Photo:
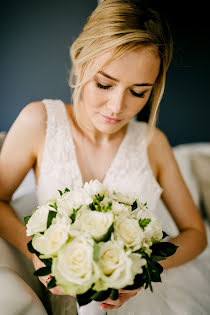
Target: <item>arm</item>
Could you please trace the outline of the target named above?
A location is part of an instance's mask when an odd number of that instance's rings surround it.
[[[163,189],[162,198],[179,229],[180,233],[177,237],[168,240],[179,247],[176,253],[161,263],[164,269],[175,267],[185,263],[191,260],[201,253],[205,249],[207,242],[205,227],[199,212],[183,179],[169,143],[164,133],[157,129],[155,129],[154,138],[152,142],[152,150],[155,154],[158,166],[158,182]]]
[[[40,142],[41,132],[43,129],[45,122],[45,113],[43,104],[39,103],[31,103],[22,110],[9,131],[4,143],[0,156],[0,184],[1,188],[0,193],[0,236],[8,241],[30,259],[32,258],[30,253],[28,251],[26,246],[30,238],[26,237],[25,226],[17,217],[9,203],[14,192],[21,182],[31,167],[35,165]]]
[[[26,230],[25,226],[17,217],[9,203],[14,192],[22,181],[29,170],[36,165],[41,144],[45,136],[46,124],[46,112],[44,106],[41,102],[36,102],[28,105],[22,110],[7,135],[0,156],[0,215],[0,236],[5,239],[24,254],[29,259],[33,262],[35,269],[39,269],[45,265],[36,255],[32,254],[28,251],[27,244],[31,238],[26,236]],[[50,290],[53,294],[60,295],[64,295],[62,288],[57,286]],[[39,277],[40,281],[46,286],[51,278],[51,274],[46,276]]]

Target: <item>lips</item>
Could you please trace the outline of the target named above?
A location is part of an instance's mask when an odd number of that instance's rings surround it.
[[[115,118],[111,117],[101,114],[105,119],[115,122],[119,122],[122,120]]]

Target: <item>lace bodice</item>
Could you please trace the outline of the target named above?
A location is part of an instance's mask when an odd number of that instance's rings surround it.
[[[39,204],[47,200],[52,198],[58,194],[57,190],[60,189],[81,187],[83,184],[82,178],[77,159],[75,147],[66,110],[65,105],[61,100],[44,99],[43,102],[46,108],[47,116],[47,122],[45,143],[39,178],[37,185],[37,194]],[[105,176],[103,183],[116,191],[131,193],[140,198],[141,202],[147,202],[150,209],[154,210],[160,197],[162,189],[154,177],[148,159],[146,141],[139,143],[146,131],[147,124],[144,122],[139,122],[132,120],[128,126],[126,134]]]
[[[177,315],[184,314],[186,315],[209,314],[209,279],[208,275],[210,270],[209,263],[209,252],[207,249],[203,255],[186,264],[165,271],[162,276],[163,283],[153,283],[154,292],[152,293],[148,290],[140,290],[140,293],[125,303],[122,307],[107,312],[108,315],[159,315],[164,314]],[[177,235],[177,228],[165,207],[161,206],[162,201],[160,197],[162,189],[154,177],[148,159],[146,141],[142,141],[147,127],[146,123],[131,120],[128,126],[126,134],[107,172],[103,182],[117,191],[133,193],[143,202],[147,202],[150,210],[157,210],[156,215],[160,218],[163,228],[170,236]],[[82,178],[77,158],[69,121],[64,103],[60,100],[43,99],[47,114],[47,121],[45,145],[40,170],[40,176],[37,185],[37,190],[38,202],[41,203],[58,195],[57,189],[64,189],[65,187],[74,188],[79,187],[83,185]],[[54,315],[76,315],[76,306],[74,298],[67,296],[50,295],[51,303]],[[99,309],[90,303],[84,313],[94,315],[98,314]],[[83,314],[80,309],[78,314]]]

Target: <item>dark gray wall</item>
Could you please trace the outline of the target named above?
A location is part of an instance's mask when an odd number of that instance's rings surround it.
[[[170,142],[174,145],[182,143],[210,141],[210,64],[209,60],[210,56],[210,36],[208,3],[204,1],[178,1],[160,1],[167,17],[170,25],[174,42],[174,54],[172,62],[168,72],[166,88],[165,94],[160,107],[159,126],[168,135]]]
[[[69,52],[69,47],[81,30],[88,16],[97,4],[97,0],[67,1],[9,1],[5,0],[2,5],[0,26],[2,33],[0,56],[0,130],[8,130],[21,109],[28,103],[46,98],[59,98],[70,104],[70,90],[68,86],[68,78],[70,65]],[[158,125],[167,135],[172,145],[189,142],[210,141],[210,99],[209,94],[210,86],[209,55],[209,32],[204,14],[206,9],[202,6],[198,7],[196,3],[184,8],[181,1],[158,1],[169,20],[174,40],[174,57],[168,73],[165,95],[161,103]]]
[[[33,0],[10,1],[6,0],[1,3],[0,29],[2,33],[0,55],[0,130],[8,130],[22,108],[31,101],[37,101],[46,98],[56,98],[61,99],[67,103],[71,102],[68,81],[70,65],[69,48],[74,40],[81,31],[86,19],[95,8],[97,4],[96,0],[65,0],[61,1]]]

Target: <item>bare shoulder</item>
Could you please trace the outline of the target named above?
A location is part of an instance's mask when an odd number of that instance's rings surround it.
[[[39,125],[42,124],[46,122],[46,112],[45,107],[43,103],[39,101],[35,102],[32,102],[26,105],[21,111],[18,117],[19,120],[26,124],[31,124],[32,122],[32,126],[36,125],[39,121]]]
[[[29,170],[31,168],[36,164],[38,154],[39,154],[42,143],[45,136],[46,112],[44,106],[41,102],[32,102],[24,107],[21,111],[8,132],[1,151],[0,158],[0,187],[1,185],[0,199],[9,200],[14,192]]]
[[[159,179],[161,173],[166,162],[167,161],[171,160],[175,161],[172,148],[166,135],[163,131],[156,127],[155,126],[154,131],[151,140],[151,141],[148,146],[148,155],[151,163],[156,171],[156,178]]]

